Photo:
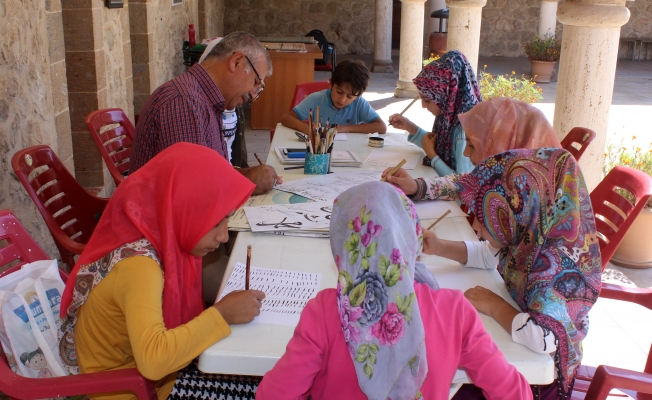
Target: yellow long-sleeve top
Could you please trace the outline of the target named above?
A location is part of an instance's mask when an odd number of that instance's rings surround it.
[[[174,385],[177,373],[210,346],[230,334],[232,330],[216,308],[210,307],[188,323],[169,330],[165,327],[162,311],[163,273],[161,267],[153,259],[143,256],[133,256],[118,262],[111,271],[91,292],[87,300],[77,311],[78,317],[74,333],[80,372],[85,373],[137,367],[141,374],[148,379],[155,381],[159,399],[168,398]],[[137,398],[131,392],[119,392],[93,399],[129,400]]]

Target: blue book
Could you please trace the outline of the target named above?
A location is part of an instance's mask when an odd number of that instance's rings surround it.
[[[306,157],[306,153],[305,151],[303,152],[288,152],[287,155],[288,158],[296,159],[300,158],[304,158]]]

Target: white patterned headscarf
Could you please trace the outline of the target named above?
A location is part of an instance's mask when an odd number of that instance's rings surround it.
[[[437,288],[436,282],[425,266],[416,260],[421,253],[423,238],[421,226],[413,204],[402,192],[390,184],[379,182],[368,182],[345,191],[335,200],[331,222],[330,234],[332,251],[339,271],[338,282],[338,308],[344,336],[353,361],[361,390],[371,399],[413,399],[420,396],[420,390],[428,370],[426,355],[424,328],[414,290],[415,272],[418,276],[416,281],[424,281],[432,287]]]

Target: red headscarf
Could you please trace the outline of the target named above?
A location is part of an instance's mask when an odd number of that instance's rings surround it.
[[[236,171],[226,160],[213,150],[196,144],[178,143],[164,150],[123,182],[114,193],[97,226],[71,274],[62,298],[61,309],[64,316],[72,301],[77,273],[82,265],[93,263],[117,248],[144,237],[154,246],[162,263],[164,274],[163,315],[166,327],[170,329],[188,322],[201,313],[204,308],[202,297],[202,259],[189,253],[203,236],[234,210],[240,207],[252,193],[255,185]]]

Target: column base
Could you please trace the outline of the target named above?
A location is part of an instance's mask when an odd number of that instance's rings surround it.
[[[393,64],[391,59],[374,59],[372,65],[371,72],[378,73],[392,73],[394,72],[393,68]]]
[[[401,98],[415,98],[419,96],[419,92],[416,88],[408,89],[402,89],[398,87],[397,86],[394,93],[394,97]]]

